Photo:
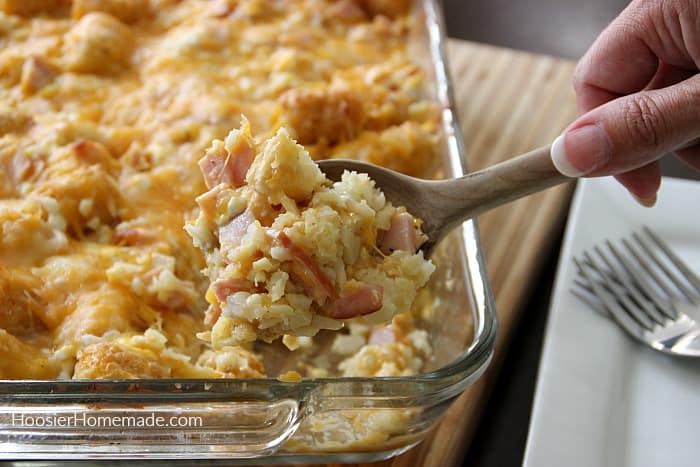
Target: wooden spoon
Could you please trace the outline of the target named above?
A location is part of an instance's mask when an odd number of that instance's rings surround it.
[[[340,159],[318,161],[318,165],[329,179],[338,181],[345,170],[368,174],[376,183],[377,187],[383,191],[387,199],[396,206],[404,206],[412,215],[423,220],[422,229],[429,239],[421,246],[426,258],[430,255],[437,243],[454,228],[466,220],[508,202],[562,183],[573,179],[563,175],[554,167],[550,154],[550,146],[548,145],[481,170],[458,178],[442,180],[426,180],[410,177],[400,173],[371,164],[357,161]]]

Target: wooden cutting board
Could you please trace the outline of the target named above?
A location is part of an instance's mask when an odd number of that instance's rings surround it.
[[[466,144],[468,169],[474,171],[551,142],[577,114],[572,84],[574,63],[550,57],[457,40],[449,40],[448,55],[461,126]],[[548,255],[555,254],[551,247],[563,228],[574,184],[567,184],[517,201],[484,214],[478,220],[499,319],[499,331],[494,359],[484,376],[459,397],[427,439],[409,452],[388,461],[361,465],[365,467],[448,467],[460,464],[475,430],[514,330],[522,314],[526,299],[533,288]]]

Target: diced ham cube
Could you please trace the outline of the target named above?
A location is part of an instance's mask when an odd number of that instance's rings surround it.
[[[56,74],[56,70],[48,63],[40,57],[29,57],[24,63],[22,67],[21,79],[20,86],[24,94],[32,94],[52,82]]]
[[[318,303],[322,305],[329,299],[335,299],[337,295],[332,283],[327,276],[304,250],[297,245],[283,232],[278,232],[277,238],[281,245],[288,250],[292,257],[292,276],[314,299]]]
[[[212,291],[219,302],[226,302],[226,299],[231,295],[238,292],[252,290],[253,285],[249,280],[238,278],[227,278],[225,279],[218,279],[211,284]]]
[[[350,281],[341,290],[337,300],[334,303],[330,313],[331,317],[337,319],[347,319],[365,315],[378,311],[382,307],[383,297],[383,287],[377,285],[364,283],[357,281]]]
[[[208,326],[213,326],[217,322],[221,315],[221,309],[218,305],[213,305],[209,307],[205,314],[204,323]]]
[[[237,141],[236,145],[229,150],[229,164],[227,165],[231,179],[231,186],[238,187],[244,184],[247,172],[251,165],[255,156],[253,149],[243,137]]]
[[[242,186],[245,181],[246,174],[252,163],[254,156],[253,148],[251,148],[243,138],[237,142],[236,146],[227,151],[223,146],[207,152],[203,158],[199,161],[200,169],[204,177],[207,188],[211,188],[220,184],[224,183],[236,188]]]
[[[397,250],[401,250],[415,253],[419,246],[419,239],[416,230],[413,217],[408,213],[401,213],[392,218],[390,227],[381,240],[381,249],[386,252]]]
[[[214,218],[216,214],[217,203],[220,190],[212,189],[198,196],[196,200],[202,212],[206,214],[206,216],[210,218]]]
[[[244,212],[234,218],[227,224],[219,228],[219,239],[221,250],[228,250],[236,248],[240,245],[242,237],[246,234],[249,226],[255,222],[255,218],[249,209],[244,211]]]

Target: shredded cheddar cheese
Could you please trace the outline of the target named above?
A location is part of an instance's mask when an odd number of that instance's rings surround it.
[[[197,163],[213,141],[225,138],[230,129],[239,127],[244,113],[257,134],[272,136],[283,126],[317,158],[355,157],[418,175],[432,164],[440,140],[438,107],[423,96],[424,74],[408,55],[405,44],[412,17],[408,0],[0,0],[0,379],[71,378],[254,377],[266,374],[260,358],[249,346],[214,347],[195,336],[208,328],[205,322],[207,279],[202,273],[204,258],[182,226],[199,212],[195,197],[206,190]],[[350,374],[355,362],[342,370]]]

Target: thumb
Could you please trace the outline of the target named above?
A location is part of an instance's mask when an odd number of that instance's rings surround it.
[[[647,90],[614,99],[586,113],[570,125],[552,144],[552,159],[557,169],[563,174],[571,177],[613,175],[627,172],[646,165],[660,158],[665,154],[686,144],[700,135],[700,74],[663,89]]]

